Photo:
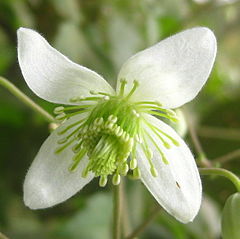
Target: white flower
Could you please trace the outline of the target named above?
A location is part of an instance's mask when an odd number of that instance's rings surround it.
[[[40,97],[48,101],[61,104],[74,106],[66,107],[60,106],[55,109],[56,119],[62,121],[61,126],[54,131],[43,144],[28,172],[24,184],[24,200],[26,205],[33,209],[47,208],[62,202],[74,195],[95,177],[100,177],[99,184],[105,186],[111,174],[113,184],[119,184],[121,175],[129,173],[136,178],[140,178],[147,188],[164,209],[180,221],[186,223],[193,220],[199,209],[201,201],[201,183],[198,171],[193,156],[188,147],[172,128],[162,121],[154,116],[159,116],[176,122],[175,113],[169,108],[177,108],[193,99],[198,93],[206,82],[214,62],[216,51],[216,40],[213,33],[209,29],[202,27],[197,27],[177,34],[129,58],[122,67],[118,76],[116,91],[97,73],[74,63],[50,46],[46,40],[35,31],[23,28],[18,29],[18,57],[22,73],[29,87]]]

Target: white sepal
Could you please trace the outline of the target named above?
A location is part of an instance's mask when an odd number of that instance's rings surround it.
[[[85,97],[90,95],[89,91],[101,91],[107,93],[114,94],[114,91],[110,85],[99,75],[95,72],[85,67],[74,63],[51,46],[49,44],[40,34],[30,29],[24,28],[20,28],[17,33],[18,37],[18,58],[21,70],[25,80],[29,87],[35,94],[44,99],[51,102],[63,104],[70,104],[70,99],[76,97],[83,96]]]
[[[154,140],[165,156],[168,161],[168,165],[164,163],[160,154],[152,142],[148,140],[150,148],[153,152],[153,159],[152,157],[153,164],[158,174],[158,177],[153,177],[150,172],[150,166],[140,146],[137,147],[137,154],[138,166],[141,172],[141,179],[142,181],[151,193],[163,208],[181,222],[186,223],[192,221],[198,212],[201,204],[202,189],[199,174],[192,154],[185,142],[181,139],[173,129],[166,124],[151,115],[147,115],[146,120],[175,139],[181,145],[179,146],[172,145],[170,149],[165,148],[162,142],[154,133],[150,128],[146,126],[145,129]],[[168,138],[162,135],[165,140],[172,142]]]
[[[133,81],[136,80],[140,83],[139,87],[133,96],[135,101],[150,100],[158,100],[165,108],[176,108],[192,100],[198,93],[206,82],[211,70],[215,59],[216,51],[216,40],[212,31],[204,27],[197,27],[179,33],[170,37],[147,49],[140,52],[128,59],[122,67],[118,76],[118,83],[117,88],[119,91],[120,85],[120,79],[126,79],[128,83],[126,88],[129,92],[133,85]]]
[[[91,172],[87,178],[82,178],[81,175],[83,170],[87,165],[88,161],[87,156],[80,162],[76,171],[72,172],[68,170],[72,162],[72,159],[74,155],[72,151],[72,145],[70,145],[60,153],[56,155],[55,150],[60,146],[57,142],[64,136],[59,136],[58,133],[67,126],[79,120],[79,115],[71,118],[53,132],[46,140],[41,147],[30,168],[26,176],[24,183],[24,201],[25,205],[32,209],[38,209],[50,207],[60,203],[66,200],[75,194],[91,181],[94,176]]]

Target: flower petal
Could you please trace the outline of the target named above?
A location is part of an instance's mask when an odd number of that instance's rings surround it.
[[[58,154],[53,153],[59,145],[57,142],[60,138],[58,132],[67,126],[79,120],[79,115],[73,117],[53,132],[42,145],[26,176],[24,184],[24,199],[25,205],[32,209],[39,209],[53,206],[66,200],[72,196],[85,186],[85,185],[91,181],[94,176],[92,173],[86,178],[82,178],[81,174],[83,170],[87,165],[88,161],[87,157],[83,158],[74,172],[70,172],[68,169],[71,164],[74,155],[71,149],[71,145]]]
[[[87,68],[74,63],[51,46],[49,44],[40,34],[30,29],[20,28],[18,31],[18,59],[22,73],[28,85],[35,94],[44,99],[51,102],[65,104],[70,104],[69,100],[74,97],[84,96],[89,96],[89,90],[100,92],[99,91],[113,94],[114,92],[112,88],[101,76]]]
[[[175,108],[180,106],[193,99],[201,89],[205,83],[209,75],[215,59],[216,51],[216,40],[212,31],[207,28],[202,27],[199,27],[181,32],[160,42],[157,44],[133,56],[123,65],[118,77],[118,84],[117,88],[119,91],[120,85],[120,79],[125,79],[128,83],[126,87],[129,92],[132,87],[134,79],[140,83],[138,90],[133,95],[135,101],[142,100],[158,100],[165,108]]]
[[[158,177],[153,177],[150,172],[150,166],[140,146],[139,148],[138,146],[137,153],[138,166],[141,172],[141,179],[150,192],[166,211],[172,215],[181,222],[186,223],[191,222],[198,212],[201,202],[201,193],[202,191],[200,177],[192,154],[185,143],[172,128],[151,115],[146,116],[147,121],[172,137],[181,145],[179,146],[172,145],[170,149],[165,148],[162,142],[149,127],[145,129],[154,140],[165,156],[168,161],[168,164],[164,163],[159,152],[151,141],[149,145],[153,152],[153,157],[152,161],[158,173]],[[167,141],[169,139],[163,136]]]

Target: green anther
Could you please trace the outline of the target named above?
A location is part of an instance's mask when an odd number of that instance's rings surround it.
[[[121,84],[119,95],[120,96],[122,97],[124,94],[125,86],[127,83],[128,82],[124,79],[122,79],[120,80]]]
[[[72,140],[68,142],[64,145],[60,147],[59,147],[55,150],[55,154],[56,154],[60,153],[70,145],[73,143],[74,139],[72,139]]]
[[[171,147],[171,145],[169,143],[165,142],[163,144],[165,148],[170,149]]]
[[[83,171],[81,176],[84,178],[86,178],[88,176],[89,170],[87,166]]]
[[[76,144],[72,147],[72,151],[75,153],[77,153],[81,150],[80,146],[81,148],[81,144]]]
[[[139,82],[135,80],[133,82],[133,87],[126,97],[126,99],[128,99],[132,96],[136,89],[139,85]]]
[[[119,171],[121,175],[126,176],[129,170],[129,167],[127,163],[125,163],[121,164],[121,166],[119,167]]]
[[[118,118],[116,117],[117,116],[111,115],[108,117],[108,121],[113,122],[111,123],[116,123]]]
[[[60,107],[56,107],[53,112],[55,113],[53,114],[58,114],[63,113],[64,109],[64,107],[62,106],[58,106]]]
[[[141,177],[141,173],[139,169],[140,168],[135,168],[133,171],[133,178],[135,179],[139,179]]]
[[[119,174],[117,173],[113,175],[112,180],[113,185],[119,185],[121,180],[121,178]]]
[[[67,142],[68,140],[68,138],[66,137],[64,138],[63,138],[57,141],[58,144],[63,144]]]
[[[132,170],[136,168],[137,166],[137,162],[136,158],[134,158],[130,160],[130,169]]]
[[[74,171],[76,169],[80,162],[83,158],[85,155],[86,151],[83,149],[77,153],[73,158],[73,163],[69,168],[70,171]]]
[[[146,155],[148,159],[152,159],[153,157],[153,153],[151,149],[147,147],[146,150]]]
[[[73,103],[77,102],[79,99],[79,97],[72,97],[69,101]]]
[[[88,92],[93,95],[98,95],[98,92],[91,90]]]
[[[66,114],[64,113],[62,113],[58,115],[55,117],[55,119],[60,121],[66,118]]]
[[[157,177],[158,175],[158,173],[154,166],[153,165],[150,169],[150,171],[153,177]]]
[[[99,184],[100,187],[105,187],[107,183],[108,180],[106,175],[102,175],[101,177],[100,175]]]
[[[180,146],[180,143],[176,140],[172,138],[173,139],[171,139],[174,145],[176,146]]]

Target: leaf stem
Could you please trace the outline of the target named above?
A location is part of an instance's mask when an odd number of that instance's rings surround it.
[[[11,82],[4,78],[0,76],[0,84],[8,90],[20,100],[36,112],[43,116],[45,120],[46,119],[50,123],[55,121],[54,117],[37,104],[33,101],[26,95],[22,92],[14,85]]]
[[[145,230],[148,225],[157,217],[161,209],[162,208],[158,205],[157,205],[152,212],[146,219],[146,220],[143,221],[131,234],[124,239],[133,239]]]
[[[113,239],[120,239],[121,237],[121,214],[122,210],[121,193],[121,182],[119,185],[115,185],[113,188]]]
[[[199,171],[201,175],[216,175],[225,177],[231,181],[235,186],[238,192],[240,192],[240,179],[233,173],[225,169],[221,168],[199,168]]]

